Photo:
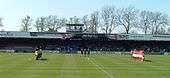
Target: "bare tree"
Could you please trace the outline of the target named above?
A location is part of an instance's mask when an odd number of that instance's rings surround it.
[[[47,23],[47,27],[49,32],[58,32],[58,29],[62,28],[61,27],[61,22],[60,18],[59,18],[56,16],[48,16],[46,19]]]
[[[27,32],[31,30],[31,28],[32,20],[30,16],[26,16],[26,17],[22,19],[21,26],[21,31],[23,31]]]
[[[125,30],[127,35],[128,33],[129,35],[130,30],[136,26],[138,25],[137,18],[137,16],[138,10],[133,7],[129,7],[127,8],[123,8],[119,10],[118,11],[118,23],[121,27],[122,25]]]
[[[170,27],[167,28],[167,33],[170,34]]]
[[[39,24],[40,21],[38,17],[35,22],[34,26],[37,32],[41,32],[40,27],[40,22]]]
[[[1,17],[0,20],[0,26],[3,26],[2,19]]]
[[[152,19],[152,17],[151,17],[153,13],[149,11],[142,11],[140,14],[140,19],[139,28],[143,30],[141,31],[144,31],[145,34],[148,34],[150,29],[151,29]]]
[[[96,11],[92,13],[90,19],[90,32],[93,33],[97,33],[97,29],[99,26],[100,19],[99,18],[99,11]]]
[[[36,25],[34,25],[36,29],[38,32],[42,32],[46,31],[46,26],[47,28],[46,23],[46,17],[40,17],[36,19],[35,24]]]
[[[104,23],[100,26],[102,26],[102,30],[107,34],[110,34],[117,26],[117,18],[115,8],[112,6],[105,6],[107,7],[103,7],[101,11],[101,18],[102,16],[101,20],[102,18],[102,23]]]
[[[36,19],[34,26],[38,32],[46,32],[44,31],[53,32],[58,32],[58,28],[59,29],[64,26],[65,26],[65,25],[67,21],[65,18],[59,18],[56,16],[49,16],[45,17],[40,17]]]
[[[75,16],[74,17],[70,17],[69,22],[71,24],[79,24],[81,20],[79,17]]]
[[[69,21],[65,18],[60,18],[59,26],[60,25],[62,27],[66,26],[66,23]]]
[[[57,26],[61,27],[55,30],[59,31],[57,30],[59,29],[66,26],[68,20],[64,18],[60,18],[58,21]]]
[[[89,32],[90,28],[90,21],[88,15],[84,15],[86,16],[83,16],[81,20],[84,25],[84,26],[83,29],[84,27],[84,32]]]
[[[151,23],[152,27],[151,30],[151,34],[161,34],[165,33],[165,29],[169,24],[168,15],[160,13],[161,12],[156,12],[151,14],[152,16],[152,25]]]

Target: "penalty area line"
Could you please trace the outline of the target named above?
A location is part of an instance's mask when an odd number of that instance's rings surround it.
[[[92,64],[93,63],[98,69],[99,70],[105,73],[107,76],[109,76],[109,78],[114,78],[113,76],[109,74],[107,71],[104,70],[104,69],[94,62],[95,60],[93,57],[92,59],[88,58]],[[93,59],[93,60],[92,60]],[[94,61],[93,60],[94,60]]]

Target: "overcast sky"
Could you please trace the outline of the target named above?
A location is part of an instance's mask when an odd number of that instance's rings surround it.
[[[144,10],[159,11],[167,14],[170,15],[170,0],[0,0],[0,17],[4,18],[3,19],[3,21],[4,27],[1,27],[0,29],[4,29],[7,31],[17,31],[20,29],[21,19],[27,15],[31,16],[32,18],[36,18],[40,16],[56,15],[60,17],[65,17],[67,18],[73,16],[77,16],[81,17],[82,16],[90,13],[94,11],[94,10],[98,10],[102,7],[107,5],[111,5],[116,7],[118,8],[127,7],[130,5],[136,7],[137,9]]]

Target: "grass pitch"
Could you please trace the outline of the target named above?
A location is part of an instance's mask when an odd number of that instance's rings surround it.
[[[146,61],[142,62],[132,62],[131,60],[131,56],[125,55],[91,55],[89,58],[87,57],[82,56],[78,54],[44,54],[44,58],[46,58],[47,59],[37,61],[33,59],[33,54],[13,53],[0,53],[0,78],[170,78],[170,56],[158,56],[160,55],[152,56],[146,56]]]

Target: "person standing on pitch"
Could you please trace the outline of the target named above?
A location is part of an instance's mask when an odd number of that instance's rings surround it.
[[[90,49],[88,47],[87,52],[89,58],[90,55]]]
[[[35,53],[35,59],[38,60],[38,54],[39,48],[36,48]]]
[[[82,57],[83,55],[83,48],[81,48],[80,50],[81,52]]]
[[[36,60],[40,60],[38,59],[42,58],[42,49],[37,48],[35,51]]]
[[[84,55],[86,58],[87,51],[86,47],[85,49],[84,47]]]

